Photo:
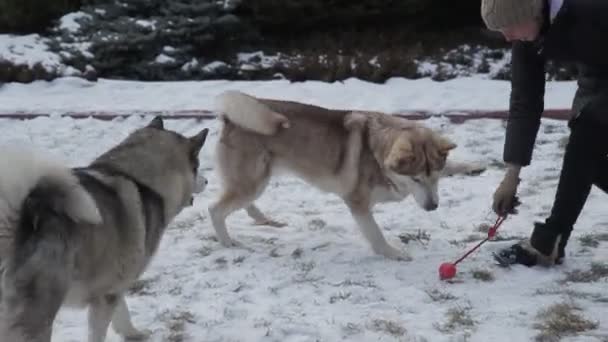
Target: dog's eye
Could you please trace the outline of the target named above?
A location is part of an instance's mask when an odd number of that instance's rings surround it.
[[[412,178],[412,180],[416,183],[421,183],[421,180],[417,178]]]

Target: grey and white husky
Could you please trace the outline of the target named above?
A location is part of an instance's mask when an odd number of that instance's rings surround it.
[[[203,190],[205,179],[197,176],[199,153],[205,142],[208,132],[207,128],[191,138],[166,129],[161,118],[157,117],[146,126],[133,132],[125,139],[85,167],[72,169],[59,161],[29,153],[5,149],[0,150],[0,253],[1,269],[0,336],[3,341],[20,342],[47,342],[51,340],[53,322],[61,306],[88,306],[88,342],[104,342],[110,322],[115,331],[127,339],[145,339],[149,333],[139,331],[133,326],[125,299],[125,292],[146,268],[157,249],[166,226],[185,207],[191,205],[194,192]]]

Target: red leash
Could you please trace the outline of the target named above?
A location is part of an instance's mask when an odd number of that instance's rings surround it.
[[[501,224],[505,221],[506,217],[507,216],[499,216],[496,221],[494,225],[488,230],[488,234],[487,238],[486,238],[480,242],[463,256],[453,263],[455,265],[462,261],[483,244],[494,237],[496,234],[497,230]]]

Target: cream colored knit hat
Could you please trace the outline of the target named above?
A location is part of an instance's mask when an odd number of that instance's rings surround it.
[[[481,7],[481,16],[487,27],[492,30],[497,30],[508,27],[528,21],[542,15],[543,3],[546,0],[482,0]]]

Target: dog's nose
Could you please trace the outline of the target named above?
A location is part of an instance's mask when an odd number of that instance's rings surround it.
[[[430,202],[425,204],[424,209],[427,211],[433,211],[437,209],[438,207],[438,203]]]
[[[203,192],[206,188],[209,183],[207,179],[207,178],[200,176],[196,179],[195,189],[194,192],[199,193]]]

